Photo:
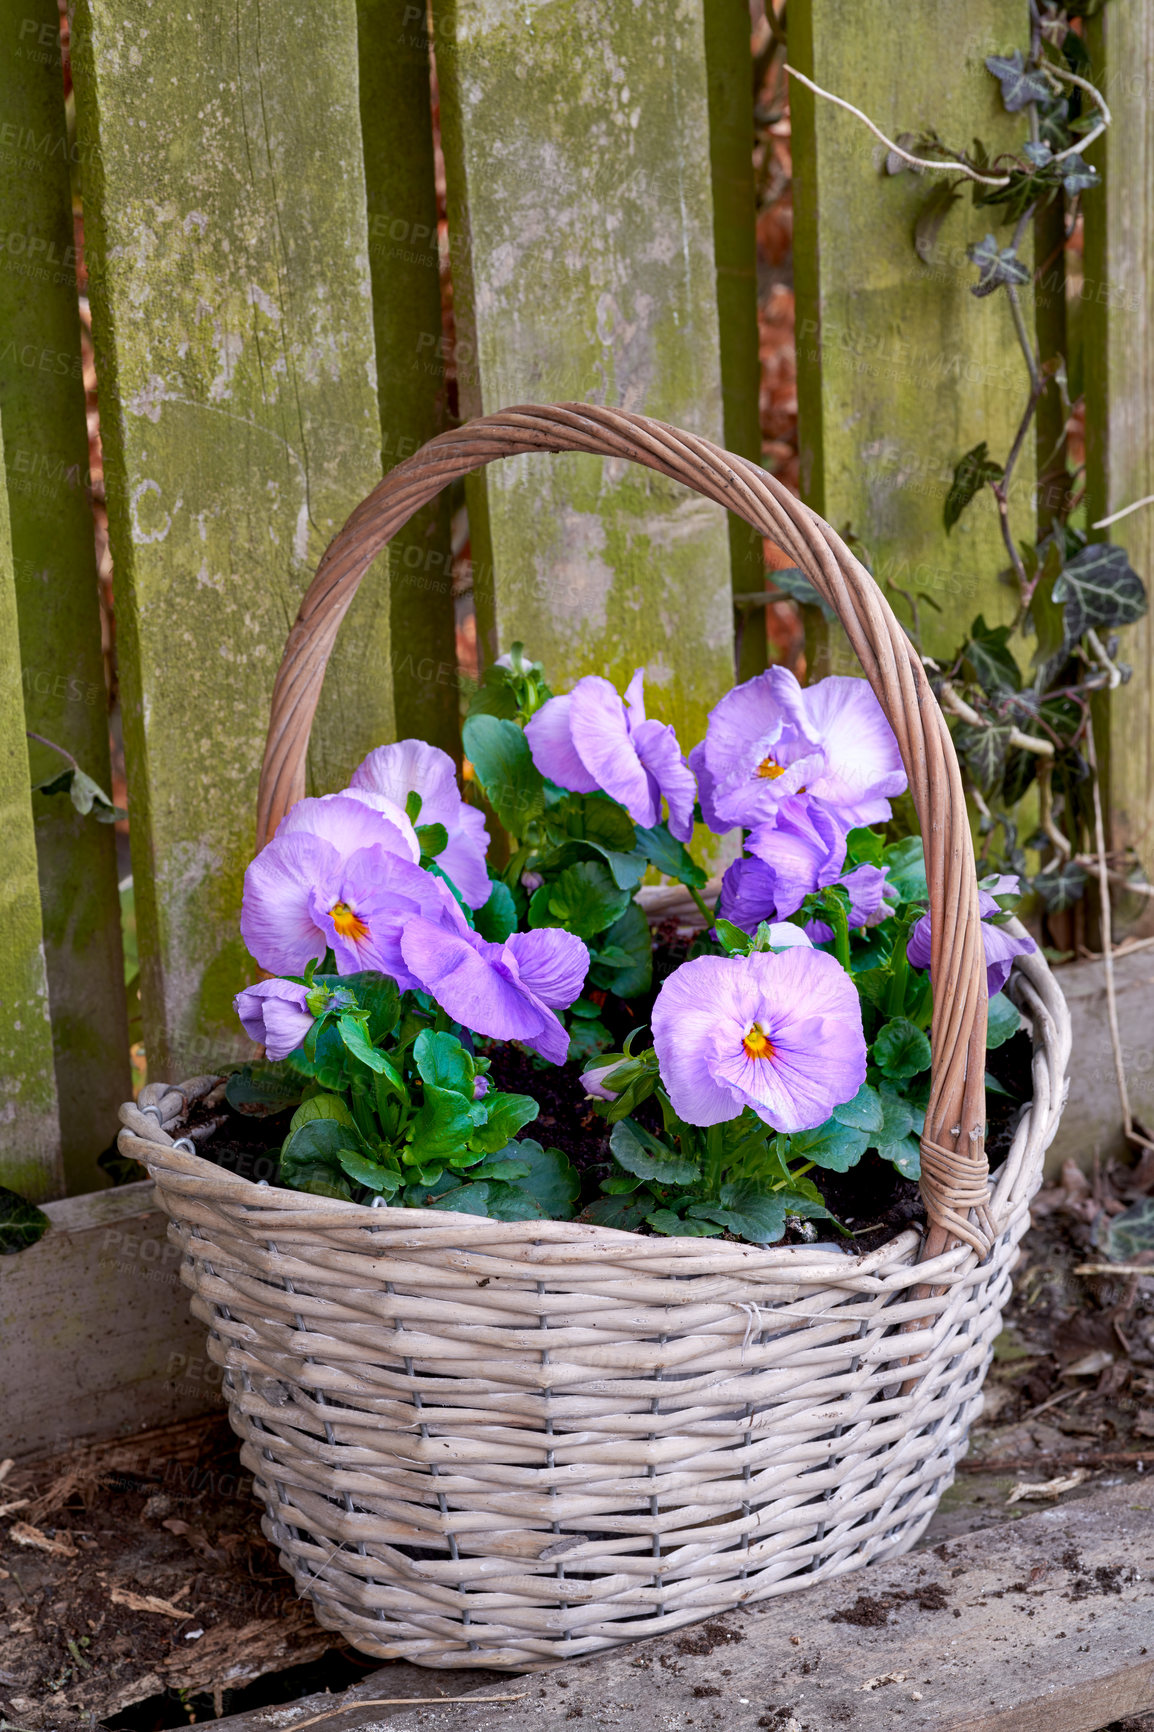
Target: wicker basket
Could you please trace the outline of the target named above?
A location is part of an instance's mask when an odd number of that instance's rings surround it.
[[[148,1086],[122,1113],[121,1149],[148,1165],[184,1253],[183,1265],[265,1513],[262,1526],[321,1622],[377,1658],[531,1670],[755,1602],[905,1551],[920,1536],[965,1449],[1031,1198],[1063,1104],[1070,1027],[1063,999],[1039,954],[1019,962],[1011,988],[1034,1034],[1034,1096],[991,1191],[983,1152],[985,981],[972,848],[955,756],[920,663],[876,586],[829,527],[753,464],[645,417],[574,405],[508,410],[439,437],[391,474],[357,510],[327,551],[293,628],[276,685],[258,809],[261,841],[304,790],[304,753],[328,654],[360,577],[387,540],[447,482],[499,456],[571,449],[635,460],[727,506],[775,541],[837,611],[897,734],[926,839],[934,941],[933,1083],[922,1156],[929,1236],[909,1229],[865,1257],[824,1249],[658,1238],[566,1222],[505,1223],[435,1211],[379,1210],[251,1183],[202,1160],[180,1136],[188,1104],[214,1082]]]

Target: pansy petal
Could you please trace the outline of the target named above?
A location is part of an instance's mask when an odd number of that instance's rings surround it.
[[[920,969],[929,969],[931,957],[931,931],[930,918],[927,913],[917,920],[910,932],[907,943],[907,960],[911,965]]]
[[[714,797],[715,782],[706,760],[706,744],[703,740],[689,754],[689,765],[696,778],[703,821],[714,834],[724,836],[735,826],[729,820],[722,818],[717,810]]]
[[[296,834],[312,834],[331,844],[343,859],[359,849],[379,844],[400,856],[418,862],[420,852],[413,828],[402,809],[384,797],[367,790],[357,790],[304,799],[296,803],[283,818],[276,831],[276,838]]]
[[[596,780],[596,785],[624,806],[635,823],[651,828],[660,818],[659,804],[654,799],[647,776],[631,740],[626,712],[621,698],[609,680],[593,674],[578,681],[571,692],[569,718],[572,742],[584,766]]]
[[[425,991],[431,994],[455,1021],[474,1032],[497,1039],[530,1040],[543,1032],[548,1012],[528,998],[501,963],[501,946],[449,931],[422,917],[407,920],[399,939],[404,962]]]
[[[624,701],[630,711],[629,720],[630,727],[635,730],[637,726],[646,721],[646,712],[644,698],[644,668],[637,668],[634,673],[624,692]]]
[[[683,756],[673,726],[650,720],[634,724],[631,717],[631,731],[634,748],[651,781],[650,793],[654,795],[660,817],[660,797],[664,796],[668,807],[668,827],[673,837],[684,843],[692,839],[693,815],[697,791],[695,778]]]
[[[774,871],[759,859],[749,858],[733,862],[723,876],[721,889],[720,916],[752,935],[762,921],[772,920],[776,914],[776,877]]]
[[[1003,926],[997,925],[990,921],[982,921],[982,933],[987,972],[988,995],[992,997],[1003,989],[1009,977],[1014,959],[1020,956],[1034,953],[1037,947],[1033,939],[1024,934],[1020,936]]]
[[[559,787],[578,793],[590,793],[596,791],[600,785],[595,774],[585,765],[575,748],[571,733],[571,695],[551,697],[526,723],[524,731],[534,763],[542,775]]]
[[[684,963],[663,982],[652,1011],[651,1024],[662,1080],[676,1113],[688,1123],[703,1126],[725,1122],[736,1116],[734,1094],[711,1075],[711,1064],[720,1040],[736,1050],[754,1018],[761,1002],[756,983],[742,965],[745,959],[702,956]]]
[[[415,792],[421,796],[422,803],[416,823],[425,825],[440,823],[450,830],[455,828],[457,812],[462,802],[453,761],[444,751],[423,741],[408,739],[379,747],[369,753],[352,775],[349,786],[384,796],[404,812],[409,793]]]
[[[241,935],[248,950],[260,966],[278,974],[301,974],[309,962],[322,959],[328,942],[310,913],[310,898],[318,883],[338,887],[342,860],[333,845],[310,833],[277,835],[256,857],[246,869],[240,923]]]
[[[520,978],[529,991],[546,1006],[566,1008],[580,995],[589,967],[589,952],[583,941],[575,935],[557,928],[544,928],[514,934],[505,942],[504,951],[514,957]]]
[[[888,869],[864,863],[843,875],[836,881],[849,893],[850,905],[848,921],[851,928],[856,929],[875,924],[886,918],[893,911],[887,900],[887,890],[892,901],[896,894],[888,885]]]
[[[873,691],[864,679],[845,676],[830,676],[803,690],[808,733],[822,744],[827,760],[825,772],[808,788],[812,794],[851,816],[854,824],[877,821],[860,817],[863,806],[873,809],[906,789],[907,781],[895,735]]]
[[[265,1046],[267,1057],[274,1062],[284,1058],[301,1044],[314,1019],[307,1007],[308,988],[297,982],[273,978],[245,988],[234,998],[234,1006],[247,1035],[254,1041]]]

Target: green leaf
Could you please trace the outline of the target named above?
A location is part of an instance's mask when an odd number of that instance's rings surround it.
[[[687,1212],[690,1217],[716,1222],[741,1238],[756,1243],[770,1243],[780,1239],[784,1231],[786,1209],[782,1196],[748,1181],[738,1181],[722,1185],[720,1205],[710,1202],[693,1204]]]
[[[754,950],[755,942],[754,938],[729,921],[718,916],[715,921],[715,929],[722,948],[727,956],[737,955],[741,956],[748,955]]]
[[[487,1111],[487,1119],[474,1132],[470,1140],[473,1147],[493,1154],[503,1149],[523,1127],[537,1118],[540,1111],[539,1103],[530,1096],[518,1094],[490,1093],[482,1102]]]
[[[988,483],[1002,478],[1004,467],[989,457],[987,444],[984,440],[963,456],[955,467],[952,482],[944,503],[943,520],[947,533],[953,528],[965,510]]]
[[[946,217],[962,197],[957,182],[943,178],[936,181],[920,209],[914,223],[913,237],[916,254],[928,265],[935,264],[938,237]]]
[[[859,827],[849,831],[846,842],[846,868],[864,864],[869,864],[880,868],[883,864],[884,849],[882,837],[875,831],[869,828]]]
[[[1112,1261],[1129,1261],[1142,1252],[1154,1249],[1154,1197],[1146,1196],[1112,1219],[1105,1233],[1105,1248],[1107,1257]]]
[[[581,827],[579,838],[600,844],[603,848],[625,855],[632,853],[637,845],[637,830],[629,815],[619,803],[604,794],[589,794],[582,799],[579,816]]]
[[[979,268],[979,282],[971,287],[971,293],[979,298],[987,296],[1003,284],[1021,285],[1030,282],[1030,270],[1018,257],[1012,247],[999,249],[994,234],[988,234],[982,240],[967,247],[967,255]],[[998,465],[998,475],[986,478],[999,479],[1003,471]],[[951,521],[947,520],[946,527],[951,528]],[[947,513],[950,502],[947,498]]]
[[[797,568],[782,568],[767,573],[770,582],[780,591],[800,605],[818,607],[826,620],[831,621],[836,617],[834,609],[822,599],[810,580]]]
[[[653,959],[652,934],[643,910],[636,902],[631,901],[620,918],[606,931],[605,941],[621,952],[621,959],[612,970],[611,988],[618,997],[628,999],[650,991],[652,983]],[[595,965],[605,966],[605,954],[603,949],[592,956]]]
[[[483,906],[475,912],[475,931],[488,942],[502,943],[517,930],[517,918],[516,907],[511,891],[501,880],[495,880],[492,884],[489,897]]]
[[[976,727],[963,723],[956,723],[953,732],[954,744],[960,757],[983,792],[992,793],[1000,786],[1005,772],[1012,728],[1008,725],[993,724],[983,727]]]
[[[870,1143],[870,1133],[840,1124],[834,1117],[816,1129],[795,1133],[790,1139],[790,1160],[810,1161],[819,1166],[843,1173],[857,1163]]]
[[[627,1171],[641,1178],[667,1184],[690,1184],[700,1177],[697,1163],[681,1157],[637,1123],[629,1119],[623,1119],[614,1125],[610,1138],[610,1147],[619,1164]]]
[[[277,1064],[248,1064],[233,1072],[226,1082],[225,1097],[232,1109],[248,1117],[259,1118],[277,1114],[300,1102],[303,1085],[301,1077]]]
[[[1047,78],[1042,71],[1025,66],[1021,49],[1016,49],[1012,56],[990,56],[985,59],[986,68],[999,80],[1004,108],[1009,112],[1018,112],[1033,103],[1048,103],[1052,95]]]
[[[506,1159],[506,1150],[499,1153],[486,1156],[477,1169],[477,1177],[480,1179],[514,1183],[529,1175],[532,1169],[529,1162],[521,1159]]]
[[[332,1094],[321,1093],[310,1097],[301,1103],[294,1113],[289,1126],[289,1135],[313,1121],[327,1120],[356,1131],[356,1123],[345,1100]]]
[[[345,1173],[357,1183],[379,1193],[392,1196],[403,1184],[403,1175],[395,1169],[378,1163],[347,1147],[337,1150],[337,1158]]]
[[[93,815],[99,823],[112,823],[127,818],[127,811],[116,806],[99,785],[76,766],[71,766],[34,785],[31,791],[49,795],[67,792],[76,811],[82,816]]]
[[[570,1035],[566,1063],[584,1063],[599,1056],[613,1046],[613,1036],[598,1018],[591,1019],[580,1018],[573,1021],[570,1026]]]
[[[904,1177],[913,1180],[920,1178],[920,1146],[917,1136],[909,1135],[899,1141],[878,1146],[878,1152],[882,1158],[891,1162]]]
[[[1066,644],[1066,625],[1064,608],[1053,596],[1053,588],[1062,571],[1062,553],[1056,541],[1050,541],[1046,547],[1031,599],[1028,617],[1037,637],[1037,647],[1032,658],[1035,667],[1043,667],[1064,651]],[[1043,552],[1040,546],[1036,553]]]
[[[930,1043],[924,1032],[905,1017],[897,1017],[885,1024],[873,1042],[872,1059],[884,1075],[892,1079],[909,1079],[930,1067],[932,1057]]]
[[[519,712],[519,708],[515,678],[512,670],[503,666],[491,665],[484,672],[481,686],[473,694],[468,705],[468,717],[487,715],[515,721]]]
[[[920,1129],[924,1116],[891,1084],[885,1084],[879,1093],[883,1111],[883,1120],[874,1136],[872,1146],[882,1148],[901,1143],[915,1128]]]
[[[881,1130],[884,1122],[884,1112],[881,1098],[877,1090],[867,1083],[863,1083],[853,1099],[835,1108],[832,1116],[838,1123],[857,1130],[872,1132]]]
[[[441,1210],[466,1213],[479,1216],[486,1216],[490,1214],[489,1201],[491,1188],[486,1182],[474,1182],[445,1192],[430,1200],[429,1206]]]
[[[1066,861],[1038,874],[1032,879],[1032,885],[1048,913],[1061,912],[1075,904],[1083,895],[1087,881],[1087,875],[1084,869],[1074,861]]]
[[[463,746],[478,781],[502,825],[514,836],[522,836],[530,822],[545,813],[545,781],[534,764],[525,735],[515,722],[487,714],[472,714],[466,719],[462,733]]]
[[[989,1000],[989,1008],[987,1042],[987,1050],[993,1049],[1001,1045],[1019,1030],[1021,1023],[1021,1017],[1017,1008],[1002,991]]]
[[[542,885],[534,892],[529,905],[529,924],[531,928],[562,927],[587,941],[618,920],[630,902],[630,894],[617,886],[608,868],[599,862],[587,861],[566,868],[555,880]]]
[[[589,1223],[627,1231],[636,1231],[644,1222],[653,1205],[653,1195],[646,1189],[634,1197],[603,1196],[593,1200],[583,1209],[579,1218]]]
[[[388,1075],[391,1071],[396,1077],[395,1070],[383,1053],[372,1045],[362,1022],[347,1014],[341,1014],[336,1021],[341,1040],[348,1052],[375,1073]]]
[[[694,1218],[679,1217],[672,1209],[660,1208],[650,1213],[645,1217],[646,1221],[657,1233],[667,1236],[717,1236],[724,1230],[720,1223]]]
[[[41,1238],[50,1225],[50,1217],[34,1204],[6,1187],[0,1186],[0,1255],[11,1255],[27,1249]]]
[[[416,1039],[413,1049],[414,1062],[423,1081],[440,1089],[455,1091],[471,1103],[473,1099],[476,1070],[473,1060],[458,1038],[444,1031],[436,1032],[426,1029]]]
[[[367,1031],[370,1042],[377,1046],[390,1035],[396,1026],[400,1013],[400,993],[395,981],[390,977],[376,971],[361,971],[350,975],[322,980],[322,984],[345,987],[354,993],[358,1006],[369,1013]]]
[[[519,1161],[526,1163],[530,1171],[518,1181],[518,1187],[532,1198],[546,1218],[562,1220],[571,1218],[580,1190],[580,1176],[562,1151],[554,1147],[544,1148],[532,1138],[509,1145]]]
[[[684,844],[672,837],[664,821],[651,828],[636,828],[636,845],[651,865],[663,874],[693,888],[700,889],[707,883],[707,875],[692,858]]]
[[[1021,673],[1009,647],[1010,629],[1009,625],[996,628],[989,628],[980,614],[973,622],[970,638],[963,651],[969,677],[990,694],[1016,692],[1021,690]]]
[[[471,1100],[467,1100],[458,1092],[426,1084],[423,1092],[424,1098],[407,1134],[417,1163],[423,1165],[464,1152],[475,1131]]]
[[[807,1176],[794,1177],[790,1186],[775,1193],[784,1205],[785,1214],[798,1216],[804,1219],[815,1218],[834,1219],[817,1188]]]
[[[547,1218],[536,1200],[519,1186],[500,1183],[490,1183],[489,1188],[487,1212],[491,1218],[503,1221],[514,1221]]]
[[[448,842],[447,830],[441,823],[414,827],[422,856],[429,858],[434,858],[442,853]]]
[[[352,1193],[340,1161],[340,1153],[350,1145],[350,1129],[359,1143],[360,1137],[346,1108],[347,1124],[336,1116],[315,1116],[290,1131],[281,1151],[279,1181],[290,1188],[316,1194],[352,1200]],[[332,1097],[319,1096],[303,1103],[299,1113],[317,1101],[331,1101]]]
[[[920,836],[909,836],[896,843],[886,846],[883,851],[883,863],[887,869],[888,883],[897,890],[900,903],[927,902],[929,898],[923,844]]]
[[[1052,600],[1064,604],[1067,648],[1077,642],[1086,630],[1098,627],[1115,627],[1133,623],[1147,612],[1147,597],[1144,583],[1130,565],[1125,550],[1118,546],[1100,543],[1085,546],[1068,561],[1052,588]]]

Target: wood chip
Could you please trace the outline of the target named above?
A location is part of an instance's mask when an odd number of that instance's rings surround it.
[[[871,1691],[877,1688],[890,1684],[905,1682],[908,1676],[907,1671],[891,1671],[868,1679],[857,1687],[858,1691]]]
[[[1006,1501],[1008,1506],[1024,1499],[1056,1498],[1082,1484],[1089,1476],[1088,1470],[1084,1468],[1075,1468],[1071,1473],[1043,1482],[1034,1483],[1019,1481],[1011,1490]]]
[[[0,1464],[0,1483],[2,1483],[14,1465],[14,1458],[5,1458]]]
[[[27,1498],[21,1498],[4,1504],[0,1504],[0,1517],[5,1517],[18,1510],[27,1507],[31,1500]]]
[[[192,1608],[182,1610],[171,1602],[152,1595],[141,1595],[130,1590],[114,1587],[110,1593],[111,1602],[131,1610],[165,1616],[182,1621],[189,1620],[194,1614]],[[189,1590],[186,1588],[181,1591],[181,1597]]]
[[[65,1534],[52,1538],[27,1522],[16,1522],[9,1531],[9,1537],[18,1545],[35,1548],[54,1555],[69,1557],[78,1556],[77,1548]]]

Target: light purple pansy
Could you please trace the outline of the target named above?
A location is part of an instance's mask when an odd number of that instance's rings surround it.
[[[1005,927],[992,924],[990,918],[1001,913],[996,897],[1019,894],[1020,880],[1014,875],[1000,875],[979,886],[978,897],[983,943],[987,968],[987,995],[993,997],[1003,989],[1009,977],[1014,958],[1036,952],[1036,943],[1027,935],[1017,935]],[[931,958],[931,921],[928,912],[912,927],[907,944],[907,959],[914,966],[929,970]]]
[[[293,981],[272,978],[245,988],[234,998],[234,1007],[250,1039],[264,1046],[267,1059],[274,1062],[283,1059],[300,1046],[312,1025],[314,1016],[307,1003],[310,988]]]
[[[386,797],[367,790],[356,792],[347,791],[299,800],[285,815],[274,834],[274,841],[290,835],[307,834],[328,842],[344,857],[361,848],[378,845],[416,865],[420,858],[420,846],[413,827],[401,805]]]
[[[327,838],[304,829],[285,829],[294,809],[246,871],[240,926],[243,939],[255,960],[271,973],[297,975],[331,946],[340,973],[371,969],[391,975],[403,990],[419,984],[404,966],[399,939],[404,923],[417,914],[455,929],[467,925],[446,883],[373,839],[381,818],[371,807],[351,799],[340,803],[360,815],[360,829],[346,810],[340,818],[347,854]],[[331,830],[333,802],[327,805],[324,822]]]
[[[866,1077],[866,1052],[859,996],[852,980],[831,955],[800,945],[778,952],[755,952],[745,957],[700,956],[681,965],[662,985],[652,1013],[652,1028],[661,1077],[675,1111],[687,1123],[705,1126],[731,1121],[746,1105],[777,1131],[791,1133],[823,1125],[836,1106],[853,1098]]]
[[[902,792],[907,784],[895,737],[869,685],[860,679],[832,675],[803,690],[790,670],[777,666],[731,690],[710,713],[706,737],[690,754],[689,763],[696,774],[704,821],[719,835],[738,825],[749,828],[776,823],[782,803],[803,792],[831,808],[845,830],[886,820],[892,815],[888,797]]]
[[[565,1061],[570,1039],[555,1012],[579,996],[589,965],[589,951],[578,937],[555,927],[514,934],[503,943],[486,941],[463,924],[454,932],[424,917],[407,921],[399,942],[407,969],[456,1022],[478,1034],[502,1040],[519,1040],[556,1065]]]
[[[406,740],[374,749],[354,771],[348,792],[357,798],[369,793],[386,799],[403,813],[410,793],[420,795],[421,803],[416,822],[419,826],[443,825],[448,843],[435,860],[472,908],[480,907],[488,900],[492,887],[486,868],[486,855],[489,839],[483,812],[465,803],[459,791],[453,760],[442,750],[419,740]]]
[[[735,861],[723,876],[720,915],[751,933],[762,920],[784,919],[797,911],[807,895],[833,884],[842,884],[850,894],[849,925],[856,928],[884,919],[888,911],[884,899],[887,869],[864,865],[843,874],[847,835],[832,811],[818,802],[797,794],[781,804],[775,825],[760,824],[745,841],[752,858]],[[811,934],[821,943],[833,935],[829,928],[815,923]]]
[[[556,785],[579,794],[601,790],[620,803],[639,827],[651,828],[660,821],[662,797],[667,803],[669,831],[682,843],[691,839],[696,786],[672,726],[646,718],[643,692],[644,670],[636,670],[622,698],[609,680],[592,674],[577,681],[570,693],[552,698],[526,723],[525,734],[537,770]]]

